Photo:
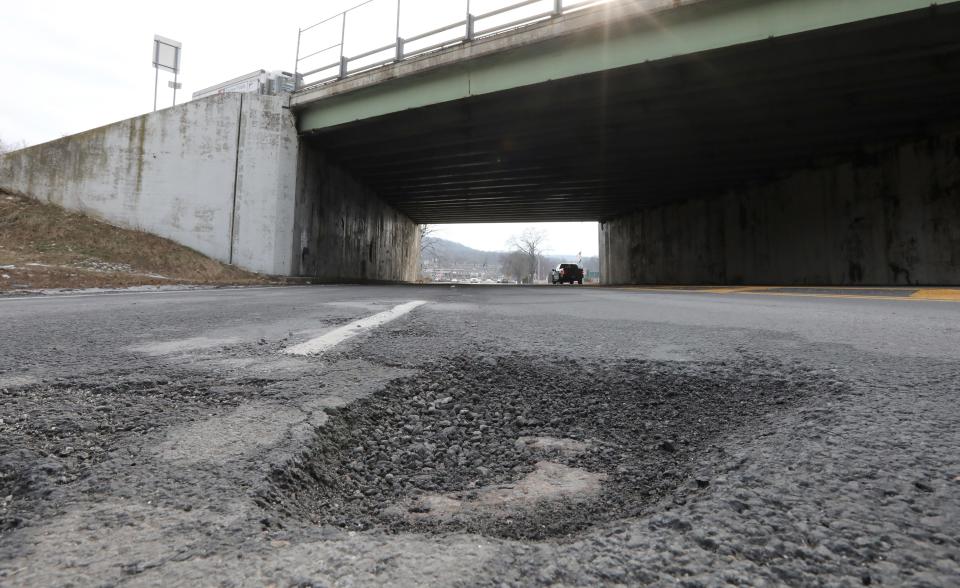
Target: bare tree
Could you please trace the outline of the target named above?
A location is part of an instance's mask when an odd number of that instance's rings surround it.
[[[527,228],[521,234],[512,236],[506,244],[516,253],[520,253],[524,261],[522,281],[532,281],[534,275],[537,274],[538,266],[542,259],[546,243],[546,234],[544,231],[532,228]]]
[[[501,272],[504,276],[515,279],[522,282],[530,276],[528,272],[529,266],[527,257],[521,251],[512,251],[502,254],[500,259],[501,265]]]
[[[420,255],[422,260],[425,253],[429,253],[433,251],[433,239],[430,237],[436,232],[436,227],[428,224],[418,225],[420,241]]]
[[[28,147],[25,141],[13,142],[13,143],[5,141],[0,137],[0,155]]]
[[[418,261],[421,277],[425,272],[427,257],[434,254],[434,240],[430,237],[435,231],[435,227],[425,224],[418,225],[419,237],[419,259]]]

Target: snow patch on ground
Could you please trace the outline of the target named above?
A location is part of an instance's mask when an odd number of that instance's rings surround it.
[[[122,288],[59,288],[37,289],[22,289],[15,292],[0,292],[0,297],[51,296],[70,296],[104,294],[149,293],[176,292],[185,291],[235,289],[244,288],[250,286],[232,286],[198,285],[180,284],[176,285],[147,285]]]

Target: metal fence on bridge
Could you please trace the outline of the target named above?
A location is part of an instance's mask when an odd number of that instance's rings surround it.
[[[528,0],[506,4],[492,0],[464,0],[460,2],[426,2],[415,0],[369,0],[298,31],[296,71],[300,89],[345,78],[350,75],[475,39],[546,20],[581,9],[609,2],[609,0]]]

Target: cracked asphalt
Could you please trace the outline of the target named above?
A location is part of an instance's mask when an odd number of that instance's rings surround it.
[[[313,286],[0,298],[0,586],[374,586],[654,585],[659,586],[960,586],[960,303],[502,286]],[[282,351],[344,325],[415,299],[428,302],[407,315],[314,357],[292,357]]]

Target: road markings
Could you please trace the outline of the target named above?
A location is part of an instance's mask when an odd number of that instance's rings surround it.
[[[770,288],[768,287],[753,287],[740,286],[736,287],[716,287],[697,290],[702,292],[719,294],[742,293],[750,293],[761,292]]]
[[[938,288],[923,288],[911,295],[912,299],[945,301],[960,301],[960,289]]]
[[[897,301],[960,302],[960,289],[940,288],[920,288],[873,287],[866,289],[888,292],[903,292],[903,295],[854,294],[800,291],[790,291],[790,287],[715,287],[701,288],[623,286],[613,288],[628,291],[660,293],[709,294],[723,294],[791,297]],[[841,292],[845,289],[852,291],[864,290],[864,288],[850,287],[826,287],[825,290],[836,290]],[[808,287],[797,287],[797,290],[812,290]]]
[[[240,339],[235,337],[223,338],[211,338],[202,336],[177,340],[146,343],[128,347],[132,351],[154,356],[169,355],[180,353],[185,353],[217,348],[240,343]]]
[[[397,306],[391,309],[345,325],[306,342],[286,349],[282,352],[289,355],[309,356],[321,353],[350,338],[381,326],[407,314],[418,307],[428,303],[424,301],[412,301]]]

